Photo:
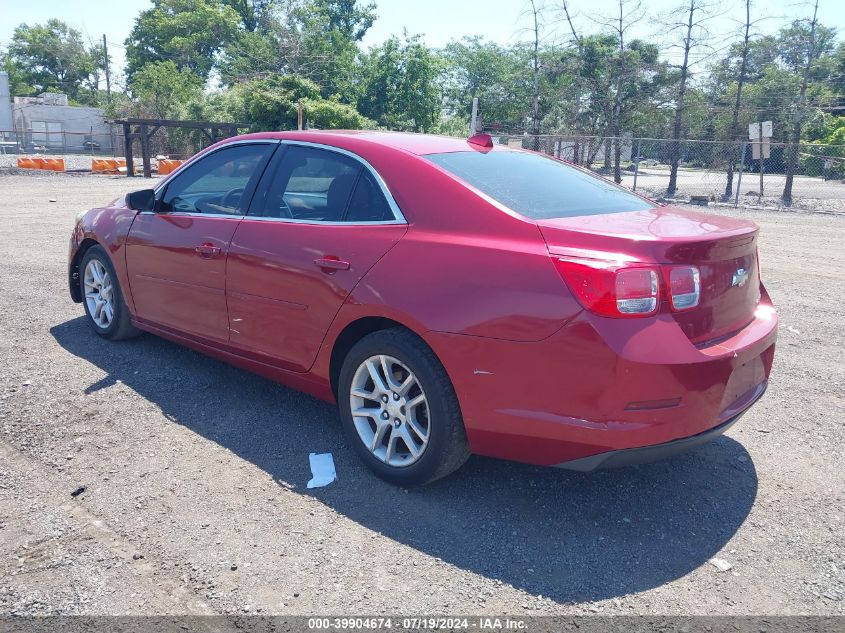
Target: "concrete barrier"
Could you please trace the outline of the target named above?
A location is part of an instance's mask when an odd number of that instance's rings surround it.
[[[158,175],[164,175],[169,174],[175,170],[184,163],[184,160],[170,159],[159,159],[158,162]]]
[[[65,172],[65,162],[63,158],[28,157],[19,157],[17,160],[17,167],[27,169],[37,169],[61,172]]]
[[[27,169],[42,169],[43,159],[39,157],[17,157],[17,167]]]
[[[92,172],[97,173],[114,174],[119,173],[121,167],[126,168],[126,159],[106,158],[101,159],[92,159]]]
[[[59,172],[65,172],[65,160],[62,158],[43,158],[43,164],[42,169],[47,170]]]

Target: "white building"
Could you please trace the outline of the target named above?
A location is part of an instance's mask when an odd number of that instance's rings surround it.
[[[12,105],[9,86],[9,81],[8,74],[4,72],[0,72],[0,141],[13,136],[13,122]]]
[[[74,153],[98,151],[111,151],[115,145],[111,126],[105,122],[102,110],[98,108],[73,106],[68,105],[67,94],[45,93],[35,97],[15,97],[10,99],[8,75],[0,71],[0,135],[1,139],[16,141],[21,151],[31,152]]]

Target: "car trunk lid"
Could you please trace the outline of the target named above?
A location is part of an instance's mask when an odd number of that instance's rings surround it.
[[[760,289],[757,256],[758,227],[752,222],[720,216],[663,207],[637,211],[540,220],[537,223],[552,256],[575,257],[589,259],[611,259],[634,263],[697,266],[700,273],[700,298],[697,307],[671,314],[693,343],[701,344],[729,334],[741,328],[751,320],[760,298]],[[661,311],[670,312],[666,291],[662,295]]]

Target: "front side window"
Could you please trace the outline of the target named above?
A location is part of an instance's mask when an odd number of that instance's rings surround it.
[[[535,220],[602,214],[649,209],[655,205],[610,182],[571,166],[542,155],[517,151],[495,150],[485,153],[475,151],[429,154],[426,158],[515,212]]]
[[[265,143],[255,144],[240,144],[224,148],[200,159],[174,178],[167,186],[159,205],[161,212],[176,212],[235,215],[244,215],[248,195],[257,181],[276,145]]]

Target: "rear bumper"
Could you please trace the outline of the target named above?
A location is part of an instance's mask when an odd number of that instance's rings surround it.
[[[618,468],[657,461],[669,458],[686,452],[708,443],[721,436],[742,417],[744,411],[715,427],[696,435],[649,446],[615,450],[557,464],[556,467],[574,471],[587,472],[603,469]],[[761,397],[765,391],[767,383],[759,385],[759,392],[754,399],[751,404]]]
[[[770,304],[762,304],[752,322],[730,337],[703,348],[690,342],[670,316],[651,319],[613,320],[582,313],[546,340],[530,343],[430,332],[425,337],[446,368],[458,396],[471,450],[476,454],[549,466],[582,462],[582,469],[590,470],[607,461],[606,467],[629,459],[639,461],[667,451],[684,450],[687,443],[702,441],[747,410],[765,391],[774,356],[778,318]],[[633,450],[630,458],[612,456]],[[657,446],[653,451],[639,450]]]

